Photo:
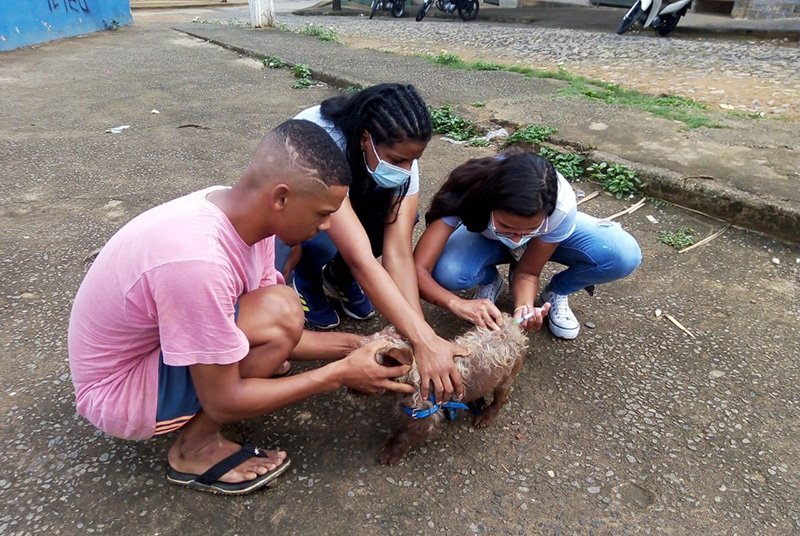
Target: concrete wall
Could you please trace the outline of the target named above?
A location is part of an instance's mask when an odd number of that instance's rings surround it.
[[[736,0],[733,10],[732,16],[738,18],[765,19],[790,18],[800,17],[800,0]]]
[[[66,37],[89,33],[117,26],[129,25],[133,23],[129,0],[0,0],[0,51]]]

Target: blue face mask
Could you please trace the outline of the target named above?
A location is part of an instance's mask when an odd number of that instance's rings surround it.
[[[389,163],[379,157],[370,134],[370,142],[373,152],[378,160],[378,164],[374,170],[370,169],[366,161],[366,156],[364,155],[365,166],[368,172],[376,183],[381,187],[387,189],[394,189],[403,185],[410,178],[410,171]]]
[[[521,247],[530,241],[531,237],[527,237],[523,236],[519,242],[515,242],[511,239],[507,237],[498,235],[496,231],[490,226],[489,229],[490,233],[499,241],[504,245],[510,249],[515,249]]]
[[[496,230],[493,220],[493,213],[491,213],[488,229],[495,238],[510,249],[517,249],[528,243],[531,239],[546,233],[548,229],[548,223],[546,218],[537,230],[531,233],[521,235],[519,242],[515,242],[511,238]]]

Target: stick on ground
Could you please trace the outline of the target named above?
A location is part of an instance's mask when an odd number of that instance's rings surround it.
[[[646,198],[642,198],[640,201],[624,210],[604,219],[609,220],[613,220],[618,217],[623,215],[630,214],[640,209],[646,202]]]
[[[732,226],[732,222],[729,222],[725,227],[711,235],[700,241],[692,245],[682,249],[677,252],[679,253],[683,253],[705,244],[709,242],[722,234],[726,231]]]
[[[681,330],[691,337],[692,339],[696,338],[693,334],[678,321],[671,315],[667,313],[664,313],[664,316],[671,322]]]
[[[577,202],[577,206],[590,200],[595,198],[600,195],[598,191],[596,191],[592,193],[581,199]]]

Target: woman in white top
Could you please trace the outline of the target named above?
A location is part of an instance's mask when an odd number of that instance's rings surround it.
[[[495,265],[510,263],[513,274],[511,281],[515,318],[530,317],[520,322],[526,330],[539,330],[545,315],[549,316],[548,328],[557,338],[572,339],[578,336],[580,324],[569,307],[568,296],[584,288],[593,293],[594,285],[625,278],[641,263],[641,252],[636,240],[617,223],[595,218],[578,211],[574,193],[568,182],[556,172],[549,160],[533,154],[516,152],[492,157],[471,160],[455,169],[434,197],[426,217],[427,226],[414,252],[421,297],[425,300],[449,310],[459,317],[481,326],[497,329],[502,317],[494,303],[504,283]],[[544,264],[549,261],[565,264],[567,268],[554,276],[541,294],[542,308],[533,308],[540,286],[539,277]],[[465,301],[453,292],[479,286],[474,299]]]
[[[437,336],[423,318],[413,257],[412,232],[418,217],[419,172],[417,162],[432,136],[431,118],[425,104],[412,85],[380,84],[351,95],[334,97],[300,113],[294,118],[308,120],[323,127],[346,155],[353,176],[348,195],[339,210],[332,215],[329,230],[304,243],[297,263],[292,273],[293,285],[301,300],[308,324],[319,329],[330,329],[339,325],[339,317],[325,295],[323,288],[327,288],[340,303],[345,314],[355,319],[366,319],[374,314],[373,304],[414,346],[415,356],[422,375],[423,396],[427,397],[430,382],[437,400],[448,400],[453,392],[461,395],[462,383],[451,358],[464,350]],[[276,239],[276,267],[283,272],[291,252]]]

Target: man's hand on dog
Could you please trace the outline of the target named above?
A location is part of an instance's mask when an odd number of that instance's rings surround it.
[[[406,394],[411,394],[415,392],[415,388],[410,385],[393,381],[393,379],[406,374],[411,368],[410,364],[403,364],[396,366],[386,366],[378,364],[374,355],[390,343],[385,339],[377,339],[353,351],[345,358],[335,364],[341,368],[340,379],[342,385],[354,390],[369,394],[376,394],[386,390]]]
[[[501,312],[489,299],[461,299],[453,306],[453,313],[460,318],[480,327],[490,329],[495,331],[499,331],[503,325]]]

